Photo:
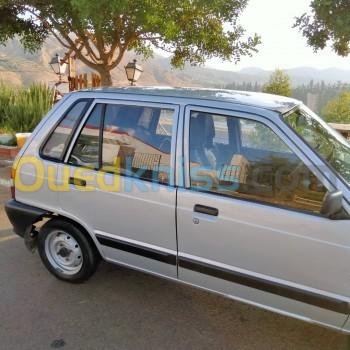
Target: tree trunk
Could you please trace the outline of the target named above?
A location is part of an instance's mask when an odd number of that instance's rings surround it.
[[[112,86],[113,84],[110,70],[106,69],[99,69],[98,72],[101,78],[101,85],[104,86]]]

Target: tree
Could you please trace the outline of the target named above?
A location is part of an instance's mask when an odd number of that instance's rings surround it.
[[[336,98],[332,100],[327,104],[322,113],[324,117],[327,122],[340,123],[350,123],[350,90],[342,93]]]
[[[290,77],[280,69],[276,69],[274,73],[273,72],[271,76],[268,83],[263,86],[263,92],[273,94],[285,96],[290,97],[292,94],[292,88],[291,84]]]
[[[323,49],[330,43],[337,54],[343,56],[349,55],[350,51],[350,4],[349,0],[313,0],[311,3],[311,14],[304,14],[296,20],[295,27],[299,27],[303,34],[307,39],[309,46],[313,47],[315,51]]]
[[[126,51],[133,50],[147,58],[151,56],[154,48],[162,49],[172,55],[171,62],[174,67],[181,67],[187,61],[194,65],[203,64],[205,60],[214,56],[222,59],[239,61],[241,56],[253,54],[261,39],[256,35],[243,39],[245,31],[236,21],[249,0],[132,0],[101,0],[97,1],[85,0],[26,0],[0,0],[0,43],[4,43],[9,39],[18,36],[25,49],[32,52],[40,48],[45,40],[50,35],[54,36],[65,49],[74,51],[78,59],[86,65],[100,74],[103,85],[112,85],[111,71],[119,65]]]

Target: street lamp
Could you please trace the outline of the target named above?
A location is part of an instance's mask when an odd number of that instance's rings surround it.
[[[62,99],[62,95],[59,91],[57,87],[63,83],[62,79],[62,75],[65,74],[67,68],[67,64],[66,63],[62,61],[62,60],[57,53],[51,60],[49,63],[54,73],[59,76],[59,81],[55,83],[54,88],[54,92],[53,97],[54,103],[58,101],[61,97]]]
[[[49,63],[54,73],[59,76],[59,81],[60,83],[62,78],[61,76],[66,73],[67,64],[63,62],[58,54],[56,54],[51,60]]]
[[[139,79],[143,71],[143,70],[141,66],[137,64],[137,60],[135,58],[133,61],[128,63],[125,67],[126,74],[131,86],[135,85],[134,83]]]

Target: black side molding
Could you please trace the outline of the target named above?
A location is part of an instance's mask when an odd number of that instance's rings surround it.
[[[177,258],[175,254],[171,254],[150,248],[123,241],[116,239],[100,235],[95,235],[99,243],[105,246],[124,251],[130,253],[138,255],[155,260],[169,264],[175,266],[177,262]]]
[[[342,314],[348,315],[350,311],[349,303],[344,301],[319,294],[299,289],[260,278],[215,266],[195,260],[179,256],[178,260],[180,267],[217,278],[249,287],[287,298]]]
[[[209,264],[196,260],[180,256],[177,258],[176,254],[173,254],[112,238],[100,235],[96,235],[98,242],[103,245],[109,247],[145,257],[176,266],[177,262],[180,267],[210,276],[266,292],[321,308],[346,315],[350,314],[350,306],[348,302],[316,293],[300,289],[268,280]]]
[[[36,222],[43,218],[45,216],[51,214],[51,213],[45,210],[39,208],[24,204],[12,199],[5,203],[5,210],[8,217],[13,227],[15,233],[23,238],[25,231],[30,227]]]

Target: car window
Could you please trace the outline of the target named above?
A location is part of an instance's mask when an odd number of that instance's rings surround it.
[[[321,122],[320,118],[305,106],[301,106],[300,108],[285,116],[284,119],[289,126],[294,129],[296,133],[308,143],[321,157],[325,161],[349,184],[350,184],[350,143],[340,135],[336,133],[325,123]]]
[[[213,140],[213,141],[217,146],[220,144],[224,145],[228,145],[229,143],[229,134],[227,122],[226,118],[222,118],[221,116],[217,115],[213,115],[213,118],[215,133]]]
[[[256,121],[224,116],[219,116],[200,112],[192,112],[190,120],[190,181],[192,189],[220,194],[264,203],[316,213],[320,213],[324,198],[327,191],[317,178],[279,137],[267,126]],[[244,138],[256,147],[249,148],[242,145]],[[269,143],[272,139],[279,148],[269,147]],[[235,125],[244,126],[238,128],[243,135],[237,132]],[[229,134],[224,138],[225,133]],[[242,140],[241,145],[238,139]]]
[[[164,135],[171,136],[172,131],[173,117],[173,110],[167,109],[162,109],[160,113],[159,119],[157,124],[156,133],[158,135]]]
[[[42,155],[54,159],[61,160],[63,156],[63,153],[66,148],[73,130],[79,121],[86,108],[88,101],[84,100],[77,103],[68,111],[64,117],[57,126],[47,141],[42,150]]]
[[[239,125],[240,123],[241,137],[242,147],[252,148],[257,149],[276,152],[290,152],[289,148],[285,145],[283,141],[271,130],[263,125],[253,121],[241,119]]]
[[[70,164],[87,167],[87,168],[98,169],[99,167],[99,148],[100,128],[102,113],[103,105],[99,104],[94,107],[94,108],[87,120],[75,144],[70,156],[69,161]]]
[[[117,105],[110,104],[106,106],[104,122],[103,135],[102,164],[103,170],[124,175],[135,177],[146,180],[168,184],[170,173],[171,133],[173,122],[174,110],[163,108],[136,106]]]

